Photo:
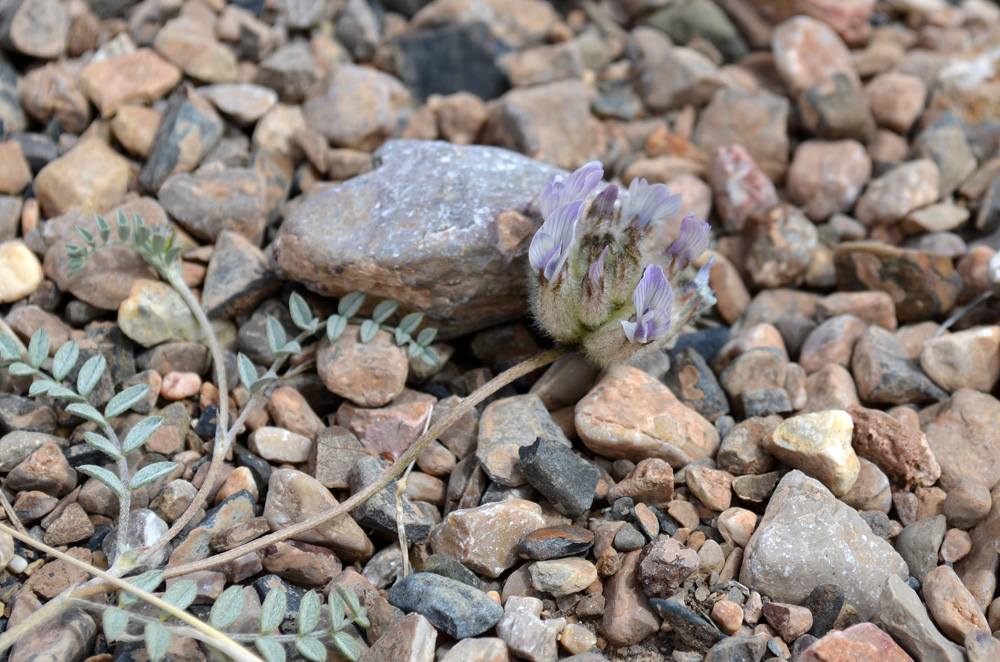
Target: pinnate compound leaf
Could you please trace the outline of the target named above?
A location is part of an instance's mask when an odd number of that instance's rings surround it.
[[[89,431],[84,433],[84,438],[86,442],[95,447],[116,460],[120,459],[121,455],[113,443],[102,435]]]
[[[266,334],[268,346],[272,354],[277,355],[287,343],[287,337],[284,329],[278,320],[272,317],[268,317],[266,324]]]
[[[335,645],[342,654],[349,659],[355,662],[359,659],[361,652],[360,648],[355,640],[346,632],[341,631],[334,634],[333,639]]]
[[[130,490],[133,491],[160,478],[169,474],[175,470],[178,465],[173,462],[158,462],[146,466],[137,471],[133,477],[130,484]]]
[[[301,655],[312,662],[325,662],[327,655],[326,647],[317,639],[313,637],[301,637],[296,640],[296,648]]]
[[[125,631],[128,623],[128,615],[124,610],[114,607],[107,607],[103,613],[102,618],[102,623],[105,636],[107,640],[113,642]]]
[[[91,393],[98,383],[106,368],[106,359],[99,354],[92,357],[85,362],[78,373],[77,380],[77,392],[83,396],[87,396]]]
[[[328,320],[326,330],[328,339],[332,342],[336,341],[343,333],[346,328],[348,320],[346,317],[339,315],[332,315]]]
[[[180,610],[184,610],[192,604],[197,596],[197,586],[196,582],[189,580],[183,580],[175,583],[169,586],[162,596],[164,601]]]
[[[44,328],[39,328],[32,336],[29,342],[28,351],[28,363],[34,368],[39,369],[48,355],[50,345],[48,335]]]
[[[65,408],[68,413],[72,414],[101,426],[105,425],[106,421],[99,411],[87,403],[72,403]]]
[[[398,326],[398,327],[404,334],[411,335],[417,329],[422,321],[424,316],[423,312],[413,312],[403,317]]]
[[[133,578],[129,578],[130,583],[137,588],[146,592],[151,592],[155,590],[163,580],[163,571],[155,569],[141,574]],[[123,590],[120,600],[120,606],[125,607],[129,606],[138,602],[141,599],[133,593]]]
[[[304,636],[309,634],[315,629],[318,624],[320,615],[320,599],[314,590],[310,590],[302,598],[297,616],[297,629],[299,636]]]
[[[223,630],[233,624],[238,618],[242,612],[245,599],[244,587],[240,586],[231,586],[225,590],[215,602],[210,612],[209,623],[212,627],[218,630]]]
[[[293,323],[301,330],[305,331],[311,329],[313,325],[313,316],[312,311],[308,303],[300,294],[293,292],[290,297],[289,302],[289,310]]]
[[[133,406],[141,401],[148,394],[150,387],[146,384],[136,384],[127,388],[123,391],[115,395],[106,405],[104,414],[106,418],[114,418],[126,412]]]
[[[20,357],[20,353],[17,342],[8,335],[0,332],[0,359],[4,362],[17,361]]]
[[[131,428],[125,438],[123,444],[123,453],[127,454],[142,446],[163,423],[163,418],[158,416],[154,416],[142,420]]]
[[[372,319],[378,324],[382,324],[394,314],[399,305],[399,302],[394,300],[386,300],[379,303],[374,309],[372,315]]]
[[[366,610],[361,605],[358,596],[352,591],[337,583],[336,588],[338,593],[345,602],[352,615],[354,622],[363,627],[369,627],[369,623]]]
[[[158,621],[150,621],[146,623],[144,630],[144,637],[147,654],[152,662],[157,662],[162,659],[165,655],[169,646],[171,636],[169,630]]]
[[[8,370],[11,375],[16,377],[27,376],[35,374],[36,369],[27,364],[18,361],[11,364],[8,368]]]
[[[52,367],[53,377],[59,381],[63,380],[75,365],[79,357],[79,345],[74,341],[70,341],[63,344],[57,351],[52,362]]]
[[[93,477],[94,477],[110,489],[119,499],[124,497],[125,493],[124,487],[118,477],[111,471],[95,465],[84,465],[77,467],[77,471]]]
[[[254,639],[254,644],[264,658],[266,662],[285,662],[286,657],[284,648],[281,643],[265,637],[259,636]]]
[[[237,358],[237,365],[239,377],[242,384],[247,390],[252,392],[250,387],[258,380],[258,375],[256,367],[252,360],[242,353],[238,353]]]
[[[379,329],[379,325],[373,320],[364,320],[361,326],[360,333],[360,339],[363,344],[366,344],[372,340]]]
[[[284,619],[287,611],[287,598],[283,589],[276,588],[270,590],[263,603],[261,609],[260,626],[259,630],[262,635],[266,634],[275,630],[280,626]]]
[[[338,314],[348,319],[357,314],[363,304],[365,297],[364,292],[355,291],[347,294],[342,298],[338,304]]]
[[[345,605],[337,592],[331,591],[328,598],[329,613],[331,624],[331,628],[335,631],[341,630],[351,621],[346,617],[345,610]]]

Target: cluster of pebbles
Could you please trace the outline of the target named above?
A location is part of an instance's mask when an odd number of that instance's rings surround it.
[[[397,507],[395,483],[343,519],[197,574],[199,617],[229,585],[245,586],[247,610],[234,628],[252,633],[266,592],[286,590],[290,626],[303,593],[343,585],[359,594],[372,626],[351,630],[367,662],[629,661],[980,662],[1000,659],[1000,598],[995,598],[1000,560],[1000,325],[990,266],[1000,242],[1000,8],[986,0],[608,0],[567,5],[535,0],[16,0],[0,5],[0,331],[24,342],[44,328],[54,351],[74,339],[85,357],[103,353],[110,367],[90,399],[98,407],[127,385],[148,384],[149,396],[115,424],[123,434],[148,414],[165,418],[136,462],[176,461],[178,471],[135,492],[130,544],[148,546],[184,512],[206,479],[220,396],[242,407],[250,397],[236,382],[236,351],[267,367],[266,319],[273,316],[294,336],[287,296],[299,291],[324,318],[349,290],[398,300],[439,330],[439,368],[409,358],[384,330],[362,345],[355,325],[336,341],[310,339],[291,363],[300,367],[253,409],[204,511],[156,561],[169,568],[199,561],[321,513],[369,484],[427,428],[488,379],[547,347],[525,316],[525,248],[539,221],[531,203],[548,175],[598,158],[614,182],[665,182],[713,232],[715,311],[669,350],[638,365],[599,370],[574,353],[515,382],[463,417],[419,456]],[[32,536],[98,567],[114,559],[118,503],[109,489],[75,469],[104,460],[82,437],[91,428],[54,402],[26,397],[27,383],[0,370],[0,475],[13,512]],[[225,349],[229,394],[220,394],[201,330],[181,299],[129,248],[107,247],[71,277],[67,249],[98,212],[112,219],[120,211],[175,230],[186,284],[195,291]],[[11,627],[85,577],[81,571],[0,534],[0,627]],[[142,643],[108,643],[92,615],[74,611],[22,638],[9,661],[147,660]],[[199,662],[209,656],[194,640],[174,637],[169,660]],[[680,215],[658,230],[664,248],[677,234]],[[957,324],[940,323],[967,305]]]

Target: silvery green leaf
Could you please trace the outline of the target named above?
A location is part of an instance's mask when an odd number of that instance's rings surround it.
[[[366,344],[372,340],[379,329],[379,325],[373,320],[364,320],[361,326],[360,333],[360,339],[363,344]]]
[[[152,249],[153,253],[158,255],[163,253],[166,247],[166,236],[158,232],[152,236]]]
[[[18,360],[20,358],[20,354],[18,346],[15,340],[8,335],[0,332],[0,360],[5,362]]]
[[[273,373],[269,372],[252,383],[249,389],[251,394],[259,394],[263,392],[263,389],[277,378]]]
[[[125,631],[128,623],[128,616],[125,611],[115,607],[109,607],[104,610],[102,617],[102,623],[105,636],[107,640],[113,642]]]
[[[99,411],[87,403],[73,403],[65,407],[67,412],[74,415],[102,426],[106,425],[106,421]]]
[[[84,438],[86,442],[102,451],[116,460],[122,457],[118,450],[112,442],[103,436],[93,432],[84,432]]]
[[[395,341],[398,346],[403,346],[410,338],[410,336],[400,328],[396,327],[393,331]]]
[[[320,599],[314,590],[310,590],[302,598],[297,616],[297,631],[300,636],[304,636],[310,634],[316,627],[319,621],[320,615]]]
[[[437,335],[437,328],[425,328],[418,334],[417,339],[418,344],[425,347],[431,344]]]
[[[136,384],[127,388],[122,392],[115,395],[107,404],[105,408],[104,414],[106,418],[114,418],[126,412],[133,406],[141,401],[148,394],[150,387],[146,384]]]
[[[166,250],[163,256],[163,260],[167,265],[171,265],[176,261],[179,254],[181,250],[181,246],[173,246]]]
[[[231,586],[225,590],[221,596],[216,600],[210,612],[209,623],[212,627],[218,630],[223,630],[233,624],[242,613],[245,597],[244,589],[240,586]]]
[[[78,226],[77,229],[78,233],[84,240],[87,244],[93,246],[96,244],[96,240],[93,234],[88,230],[82,226]]]
[[[28,351],[28,363],[35,368],[40,368],[45,359],[48,355],[49,349],[49,340],[48,335],[44,328],[39,328],[32,336],[29,342]]]
[[[78,374],[77,381],[77,391],[80,395],[87,396],[91,393],[98,383],[106,368],[106,360],[103,355],[97,354],[86,361],[81,368]]]
[[[334,634],[333,639],[335,645],[340,652],[346,657],[354,662],[358,660],[361,654],[360,648],[355,640],[346,632],[341,631]]]
[[[13,376],[18,377],[32,375],[36,373],[36,369],[24,363],[18,361],[11,364],[8,368],[9,373]]]
[[[381,324],[394,314],[399,305],[399,302],[394,300],[386,300],[379,303],[374,309],[372,314],[372,318],[377,324]]]
[[[277,355],[286,344],[287,340],[286,334],[280,323],[274,317],[268,317],[266,324],[266,333],[268,346],[272,354]]]
[[[76,469],[81,473],[94,477],[110,489],[118,498],[123,498],[125,494],[124,488],[118,477],[111,471],[95,465],[82,465]]]
[[[289,310],[293,323],[301,330],[305,331],[311,328],[313,321],[313,316],[311,308],[305,299],[297,293],[293,292],[290,297],[289,302]]]
[[[274,588],[269,591],[261,608],[260,627],[259,631],[263,635],[275,630],[280,626],[284,619],[287,611],[287,600],[284,589]]]
[[[169,646],[171,636],[169,630],[158,621],[148,621],[145,626],[144,631],[144,637],[146,650],[149,657],[152,662],[157,662],[163,658],[166,653]]]
[[[123,453],[127,454],[141,447],[163,423],[163,418],[158,416],[144,418],[130,429],[123,442]]]
[[[133,241],[136,246],[144,245],[149,237],[149,231],[139,213],[133,213]]]
[[[336,341],[343,333],[346,327],[348,320],[346,317],[339,315],[332,315],[328,320],[326,330],[328,339],[332,342]]]
[[[52,372],[55,379],[59,381],[63,380],[75,365],[79,357],[79,349],[78,344],[74,341],[70,341],[63,344],[57,351],[53,358],[52,365]]]
[[[328,597],[329,614],[331,623],[331,627],[334,631],[338,631],[342,629],[350,622],[345,613],[345,606],[342,600],[336,591],[331,591]]]
[[[301,352],[301,346],[298,342],[293,340],[285,344],[277,354],[281,356],[287,356],[296,354]]]
[[[41,379],[39,380],[33,381],[29,387],[28,394],[30,396],[38,396],[46,393],[51,389],[59,385],[51,380]]]
[[[110,226],[105,218],[100,215],[95,215],[95,219],[96,223],[102,243],[106,243],[110,236]]]
[[[424,315],[422,312],[413,312],[403,317],[399,324],[398,328],[408,335],[412,334],[419,326],[423,319]]]
[[[325,662],[327,658],[327,652],[325,646],[317,639],[313,637],[304,637],[296,639],[296,648],[301,655],[312,662]]]
[[[361,292],[355,291],[347,294],[342,298],[338,304],[338,314],[348,319],[357,314],[363,304],[365,298],[365,294]]]
[[[173,462],[158,462],[146,466],[137,471],[132,478],[130,485],[130,490],[133,491],[160,478],[169,474],[175,470],[178,465]]]
[[[434,349],[430,347],[424,347],[420,356],[423,361],[431,366],[436,366],[440,365],[440,357]]]
[[[347,589],[338,583],[336,587],[338,593],[348,606],[353,618],[353,622],[362,627],[366,628],[370,626],[370,622],[368,618],[367,611],[362,607],[356,594],[352,591]]]
[[[414,358],[422,353],[423,349],[420,345],[415,342],[411,342],[407,350],[409,358]]]
[[[116,229],[119,239],[124,242],[129,238],[130,232],[130,227],[124,213],[120,209],[117,214],[116,223]]]
[[[148,592],[152,592],[159,586],[163,579],[163,571],[155,569],[141,574],[133,578],[127,578],[130,584],[141,590]],[[141,599],[138,596],[124,589],[119,602],[121,607],[126,607],[136,603]]]
[[[238,353],[237,358],[237,365],[239,377],[242,384],[248,391],[251,390],[251,385],[258,380],[258,375],[256,367],[250,359],[242,353]]]
[[[180,610],[185,610],[193,603],[197,596],[197,586],[196,582],[189,580],[177,582],[169,586],[162,596],[164,601]]]
[[[257,636],[254,641],[256,648],[260,651],[266,662],[285,662],[286,657],[284,648],[281,643],[264,637]]]
[[[46,393],[51,397],[61,399],[71,402],[81,403],[86,401],[86,398],[79,395],[71,389],[60,384],[54,384]]]

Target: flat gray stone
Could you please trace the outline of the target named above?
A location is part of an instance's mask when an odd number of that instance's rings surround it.
[[[523,316],[527,308],[525,289],[527,247],[537,224],[507,210],[525,211],[553,169],[527,157],[498,148],[475,146],[461,147],[438,141],[396,140],[386,143],[374,153],[376,168],[305,202],[287,217],[270,249],[271,261],[286,279],[297,281],[324,295],[339,296],[357,289],[378,297],[399,299],[407,309],[425,312],[444,340]]]
[[[739,581],[776,601],[800,604],[817,585],[836,584],[844,590],[846,602],[854,606],[863,620],[867,620],[876,612],[883,584],[890,575],[905,579],[908,573],[907,564],[889,543],[875,535],[854,509],[835,498],[831,492],[818,481],[795,469],[783,477],[772,496],[762,519],[746,548]]]
[[[879,599],[877,616],[882,627],[908,653],[920,662],[963,662],[965,658],[962,648],[948,640],[937,628],[931,620],[927,610],[914,590],[901,579],[891,574],[886,580]]]

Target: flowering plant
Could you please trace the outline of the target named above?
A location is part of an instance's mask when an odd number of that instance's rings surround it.
[[[600,365],[631,361],[650,351],[664,347],[690,319],[716,302],[708,281],[712,259],[691,278],[684,270],[708,247],[710,226],[688,214],[681,223],[679,236],[662,255],[643,256],[647,235],[680,210],[680,195],[671,195],[668,186],[634,178],[626,192],[612,184],[597,192],[604,173],[600,162],[590,162],[566,177],[551,175],[536,202],[544,222],[531,241],[529,251],[531,303],[536,320],[553,339],[566,344],[580,344],[589,359]]]

